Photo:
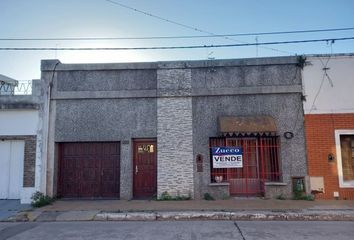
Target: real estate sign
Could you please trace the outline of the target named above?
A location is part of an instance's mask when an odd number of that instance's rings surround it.
[[[242,148],[240,147],[213,147],[212,150],[213,168],[241,168],[243,167],[243,163]]]

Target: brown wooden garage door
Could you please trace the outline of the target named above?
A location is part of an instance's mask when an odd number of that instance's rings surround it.
[[[119,198],[120,174],[120,144],[117,142],[92,142],[88,143],[60,143],[59,148],[59,167],[58,196],[68,198]]]

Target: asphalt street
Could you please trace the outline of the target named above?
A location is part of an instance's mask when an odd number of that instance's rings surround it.
[[[220,240],[229,239],[238,240],[271,239],[285,239],[289,240],[298,239],[321,239],[352,240],[354,235],[354,222],[319,222],[271,221],[264,222],[258,221],[165,221],[139,222],[131,222],[42,222],[20,223],[0,223],[0,240],[9,239],[13,240],[32,239],[49,239],[53,240],[60,239],[71,239],[69,240],[84,239],[88,240],[95,239],[121,239],[158,240],[163,239],[180,240],[215,239]]]

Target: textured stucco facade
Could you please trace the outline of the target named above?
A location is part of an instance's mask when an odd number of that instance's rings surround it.
[[[276,186],[286,195],[291,196],[291,177],[307,177],[303,121],[301,70],[296,57],[280,57],[278,58],[267,58],[203,61],[158,62],[154,63],[100,64],[62,64],[55,60],[46,60],[42,62],[42,81],[44,88],[49,89],[47,108],[48,130],[48,145],[42,155],[46,158],[47,172],[47,194],[55,195],[57,154],[55,144],[63,142],[114,141],[121,143],[120,198],[129,199],[133,197],[132,188],[133,175],[132,162],[132,140],[137,139],[157,139],[157,196],[167,191],[171,196],[182,195],[200,199],[207,192],[227,196],[227,185],[218,186],[211,184],[210,167],[209,138],[220,136],[218,129],[218,117],[223,116],[242,116],[269,115],[275,120],[281,145],[280,152],[283,187]],[[202,171],[196,171],[196,155],[203,156]],[[290,131],[294,133],[294,139],[284,139],[283,133]]]

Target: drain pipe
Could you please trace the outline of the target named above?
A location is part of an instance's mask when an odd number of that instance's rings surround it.
[[[43,146],[42,163],[42,167],[41,171],[42,173],[41,186],[41,190],[44,194],[48,195],[47,188],[47,174],[48,168],[47,170],[49,155],[48,149],[49,147],[49,138],[50,132],[49,134],[50,126],[50,103],[52,90],[55,71],[60,62],[58,59],[53,68],[51,77],[48,83],[47,87],[47,91],[45,95],[47,95],[45,110],[43,119],[43,123],[44,127],[41,135],[46,137],[43,140]]]

